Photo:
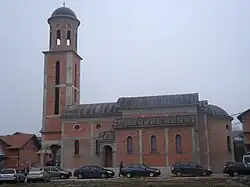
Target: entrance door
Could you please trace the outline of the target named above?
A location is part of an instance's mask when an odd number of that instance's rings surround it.
[[[113,165],[113,152],[112,147],[107,145],[108,146],[104,146],[104,167],[112,167]]]

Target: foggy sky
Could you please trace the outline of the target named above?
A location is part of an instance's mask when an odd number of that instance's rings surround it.
[[[75,11],[82,24],[79,29],[79,54],[84,58],[81,68],[81,99],[83,103],[116,101],[119,96],[129,96],[186,93],[198,92],[201,99],[208,100],[210,104],[215,104],[223,108],[230,114],[241,112],[250,107],[250,62],[250,0],[155,0],[128,0],[124,1],[112,0],[68,0],[65,5]],[[48,28],[47,19],[55,9],[63,5],[60,0],[49,0],[37,1],[31,0],[17,1],[1,0],[0,22],[2,23],[0,33],[1,60],[0,77],[1,93],[0,102],[2,106],[0,114],[0,122],[1,134],[10,133],[17,131],[36,133],[40,130],[42,118],[43,70],[44,61],[42,51],[48,49]]]

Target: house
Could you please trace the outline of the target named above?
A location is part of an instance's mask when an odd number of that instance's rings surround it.
[[[37,153],[37,152],[40,148],[40,143],[37,138],[35,134],[30,134],[19,132],[17,132],[11,135],[0,136],[0,151],[3,158],[1,163],[1,167],[8,168],[23,168],[28,166],[31,165],[39,164],[40,163],[40,159]]]
[[[250,151],[250,109],[247,110],[240,114],[237,118],[242,124],[243,134],[244,143],[245,147],[245,151],[248,152]]]

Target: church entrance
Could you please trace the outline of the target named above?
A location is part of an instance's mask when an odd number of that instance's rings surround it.
[[[44,161],[44,165],[51,166],[57,165],[60,166],[61,156],[61,146],[59,145],[54,144],[52,145],[47,147],[44,151],[43,159]],[[52,155],[51,154],[52,158],[48,158],[47,154],[46,156],[46,151],[49,150],[50,150]]]
[[[111,146],[107,145],[105,146],[104,147],[104,167],[113,167],[113,150]]]

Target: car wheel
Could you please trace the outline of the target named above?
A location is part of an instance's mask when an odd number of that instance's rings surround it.
[[[154,173],[152,172],[150,172],[149,175],[149,177],[154,177]]]
[[[207,172],[205,171],[203,171],[202,174],[202,176],[207,176]]]
[[[127,174],[126,172],[126,177],[129,178],[133,177],[132,176],[132,175],[129,171]]]
[[[78,174],[77,178],[80,179],[82,179],[84,177],[80,174]]]
[[[102,173],[104,174],[101,174],[101,178],[106,178],[106,174]]]
[[[50,182],[50,177],[47,177],[43,180],[46,182]]]
[[[182,175],[182,173],[181,172],[177,172],[176,175],[177,177],[181,177]]]
[[[60,176],[60,179],[64,179],[65,177],[62,173]]]
[[[237,172],[233,172],[233,176],[236,177],[238,176],[238,173]]]

